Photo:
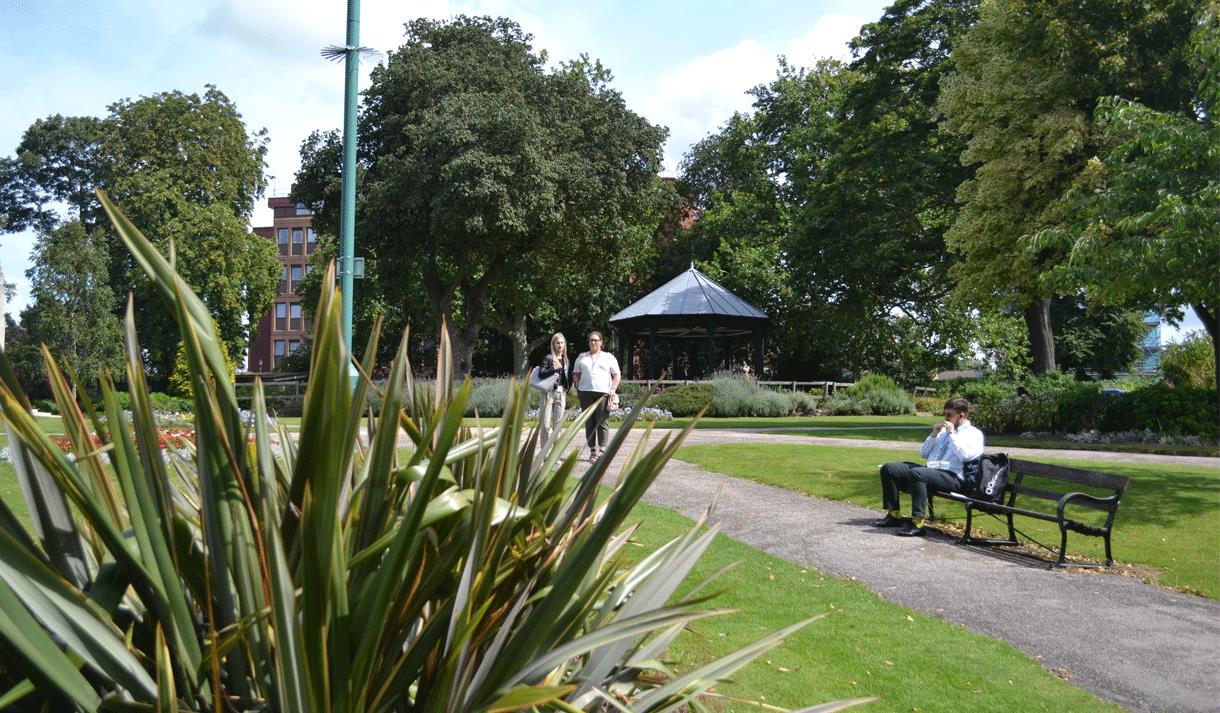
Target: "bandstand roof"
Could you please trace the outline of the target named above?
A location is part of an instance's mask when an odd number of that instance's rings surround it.
[[[714,325],[719,335],[728,336],[747,333],[763,327],[768,318],[767,314],[740,298],[695,268],[692,263],[690,268],[636,302],[612,316],[609,321],[617,327],[631,330],[653,327],[666,336],[677,337],[691,337],[707,334],[707,329]]]

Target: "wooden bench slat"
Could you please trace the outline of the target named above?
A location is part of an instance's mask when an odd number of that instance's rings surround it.
[[[1058,480],[1119,491],[1125,490],[1130,480],[1128,476],[1124,476],[1064,466],[1014,459],[1010,459],[1010,467],[1012,471],[1031,475],[1042,476]]]
[[[1069,493],[1045,490],[1021,484],[1015,484],[1011,487],[1020,495],[1035,497],[1056,502]],[[1097,503],[1089,500],[1079,499],[1071,502],[1069,507],[1083,507],[1110,512],[1117,510],[1117,502],[1113,501],[1102,503]]]

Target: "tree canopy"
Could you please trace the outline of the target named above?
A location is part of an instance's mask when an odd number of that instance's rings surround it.
[[[86,234],[104,230],[110,295],[133,293],[149,364],[157,379],[169,378],[178,344],[173,315],[168,314],[147,280],[110,234],[92,190],[101,187],[165,253],[173,250],[180,272],[205,301],[219,325],[230,357],[238,360],[245,351],[252,326],[274,299],[279,271],[274,245],[250,232],[247,225],[256,199],[264,190],[265,131],[249,134],[235,106],[219,89],[209,86],[202,96],[175,91],[113,103],[107,118],[54,116],[36,121],[25,133],[14,158],[6,159],[0,174],[0,215],[6,216],[5,231],[35,228],[47,234],[69,221],[79,221]],[[34,271],[55,269],[37,262]]]
[[[510,20],[460,16],[449,21],[417,20],[407,24],[405,43],[373,71],[360,116],[358,227],[362,252],[374,259],[380,276],[377,288],[389,303],[402,303],[421,285],[433,318],[449,325],[458,373],[469,373],[475,346],[490,310],[501,310],[510,317],[547,299],[557,290],[581,292],[591,278],[626,282],[625,263],[641,253],[639,226],[656,222],[664,193],[657,176],[666,131],[627,109],[604,67],[583,57],[548,71],[531,38]],[[339,139],[334,133],[315,136],[303,148],[297,195],[318,209],[318,221],[326,232],[335,233],[336,179],[333,148]],[[515,299],[510,288],[538,288],[526,300]]]
[[[1102,142],[1093,111],[1104,96],[1138,97],[1155,109],[1180,111],[1190,105],[1190,69],[1185,52],[1195,0],[1169,0],[1156,4],[1133,0],[1090,0],[1082,3],[1059,0],[998,0],[982,5],[978,20],[955,46],[955,72],[944,80],[940,104],[945,126],[968,141],[961,161],[978,167],[957,191],[962,206],[946,238],[961,259],[952,270],[960,294],[973,305],[1015,306],[1025,314],[1037,373],[1056,367],[1049,307],[1054,292],[1039,277],[1066,259],[1066,254],[1050,243],[1032,250],[1027,239],[1057,224],[1051,207],[1061,198]]]

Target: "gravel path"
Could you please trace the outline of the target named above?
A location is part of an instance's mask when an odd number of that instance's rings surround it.
[[[1078,686],[1134,711],[1220,711],[1220,602],[1111,574],[1045,569],[1045,564],[995,550],[957,545],[948,535],[903,539],[868,525],[880,511],[813,497],[704,470],[687,462],[671,461],[644,499],[697,518],[719,491],[719,509],[715,515],[727,535],[777,557],[839,577],[855,577],[885,599],[1009,642]],[[691,432],[689,444],[755,442],[913,449],[912,443],[758,434],[709,429]],[[1009,454],[1036,458],[1061,457],[1217,466],[1217,459],[1004,448]]]

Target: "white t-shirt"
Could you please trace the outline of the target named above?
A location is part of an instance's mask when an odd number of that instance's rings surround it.
[[[578,357],[574,370],[580,373],[580,378],[576,388],[581,391],[587,391],[603,393],[609,393],[614,376],[620,375],[619,365],[615,356],[608,352],[602,351],[595,355],[585,352]]]

